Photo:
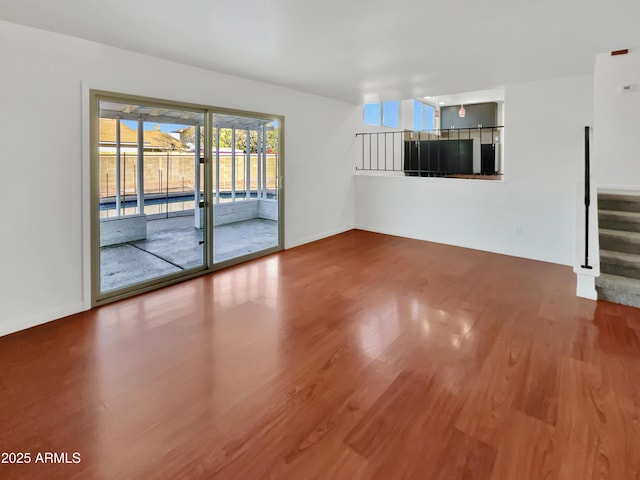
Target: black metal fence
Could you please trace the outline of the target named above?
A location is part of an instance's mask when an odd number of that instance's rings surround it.
[[[502,173],[502,147],[504,130],[504,126],[455,129],[446,129],[427,131],[393,131],[356,134],[359,150],[356,171],[395,172],[410,176],[435,177],[463,177],[486,176],[499,177]]]

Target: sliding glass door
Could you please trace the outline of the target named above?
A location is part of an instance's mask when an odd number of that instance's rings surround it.
[[[199,210],[203,189],[202,149],[198,140],[203,129],[206,112],[135,101],[125,101],[109,97],[97,99],[97,131],[98,177],[97,208],[99,213],[98,230],[96,237],[99,259],[98,296],[155,283],[158,279],[173,278],[206,267],[204,224]]]
[[[276,251],[282,249],[282,117],[252,114],[94,91],[91,95],[92,193],[92,287],[94,304],[121,298]]]
[[[214,250],[213,260],[217,264],[226,264],[240,258],[255,256],[259,252],[269,251],[280,246],[280,223],[279,206],[280,198],[278,186],[279,170],[279,147],[280,129],[278,120],[271,118],[212,113],[211,119],[213,146],[212,152],[213,198]]]

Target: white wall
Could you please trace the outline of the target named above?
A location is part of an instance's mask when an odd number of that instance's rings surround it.
[[[627,187],[640,187],[640,50],[631,50],[628,55],[612,56],[608,53],[597,55],[594,73],[594,126],[593,173],[594,179],[601,185]],[[621,94],[618,90],[620,86],[630,84],[635,88],[632,92]]]
[[[0,203],[3,213],[0,225],[0,335],[79,311],[87,305],[88,299],[83,294],[83,250],[86,246],[83,236],[89,230],[83,210],[83,169],[88,163],[82,143],[86,123],[82,81],[91,88],[208,105],[284,115],[286,165],[285,240],[288,247],[347,229],[353,224],[353,135],[361,120],[361,113],[355,106],[287,89],[219,74],[77,39],[0,21],[0,123],[2,170],[0,178]]]
[[[356,224],[359,228],[569,265],[573,265],[574,253],[576,185],[582,173],[584,126],[592,123],[593,79],[591,75],[556,80],[507,86],[505,90],[505,133],[504,182],[493,181],[358,175],[355,183]]]

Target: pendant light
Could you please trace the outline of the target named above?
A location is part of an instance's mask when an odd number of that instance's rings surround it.
[[[458,113],[460,118],[464,118],[466,114],[466,111],[464,107],[464,100],[462,96],[462,99],[461,106]]]

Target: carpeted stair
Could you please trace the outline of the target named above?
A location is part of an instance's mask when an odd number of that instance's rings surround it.
[[[598,194],[598,204],[600,252],[600,263],[601,275],[596,280],[596,287],[598,294],[598,299],[640,308],[640,195],[630,195]]]

